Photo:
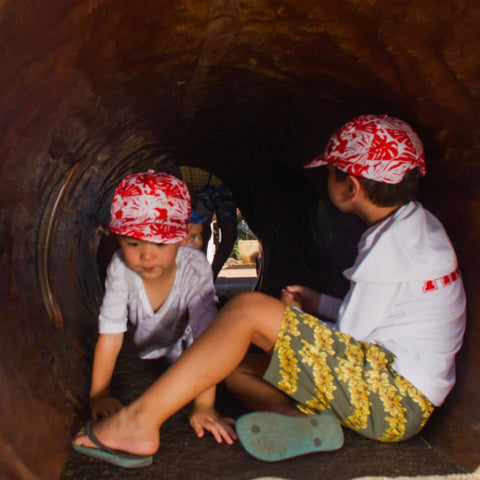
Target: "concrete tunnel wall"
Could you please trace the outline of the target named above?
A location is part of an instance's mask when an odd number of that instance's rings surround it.
[[[422,195],[446,225],[457,250],[468,296],[468,331],[458,364],[459,378],[455,390],[427,427],[429,440],[466,468],[473,469],[480,463],[479,438],[480,428],[479,345],[480,297],[478,242],[480,236],[479,81],[478,65],[480,5],[473,0],[441,3],[427,0],[414,2],[341,0],[335,2],[312,0],[230,0],[168,1],[80,0],[49,1],[7,0],[0,2],[0,208],[1,318],[0,322],[0,470],[5,478],[58,478],[68,451],[71,436],[86,405],[90,355],[95,333],[95,317],[102,292],[96,256],[114,185],[128,172],[149,168],[172,170],[182,164],[201,166],[220,176],[236,195],[240,208],[265,248],[265,269],[260,289],[275,296],[285,283],[295,281],[340,291],[345,285],[329,282],[352,258],[340,254],[325,264],[325,255],[307,247],[318,235],[311,223],[317,214],[312,206],[323,196],[321,172],[306,179],[300,167],[321,151],[329,135],[348,118],[365,112],[394,114],[412,123],[424,140],[429,171]],[[356,226],[343,218],[333,217],[334,228],[346,243],[354,244]]]

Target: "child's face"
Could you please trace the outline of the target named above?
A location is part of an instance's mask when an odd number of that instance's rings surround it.
[[[185,246],[189,245],[197,249],[201,249],[203,245],[203,224],[198,224],[188,223],[188,234],[186,238],[181,242],[181,246]]]
[[[188,244],[193,247],[199,249],[201,249],[203,245],[203,224],[201,224],[193,225],[192,223],[191,227],[189,226],[188,240]]]
[[[335,167],[331,165],[327,166],[329,172],[328,181],[328,191],[330,199],[335,206],[340,210],[344,212],[348,212],[348,208],[347,201],[349,197],[348,194],[348,182],[344,179],[337,180],[335,172]]]
[[[147,281],[156,280],[171,273],[175,268],[175,261],[180,242],[169,244],[158,244],[126,236],[118,236],[118,240],[123,252],[125,260],[128,266],[142,277],[142,279]]]

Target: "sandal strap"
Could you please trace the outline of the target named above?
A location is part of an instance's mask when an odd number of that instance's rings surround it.
[[[92,425],[93,427],[94,422],[90,420],[85,425],[84,429],[87,436],[91,442],[101,449],[108,452],[109,453],[116,454],[115,450],[112,449],[103,444],[97,437],[94,433],[93,430]]]

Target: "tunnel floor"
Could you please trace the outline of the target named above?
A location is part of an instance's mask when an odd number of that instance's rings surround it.
[[[407,442],[394,444],[384,444],[367,439],[345,429],[345,442],[343,448],[337,451],[314,454],[276,463],[261,462],[248,455],[237,442],[232,446],[217,444],[209,434],[204,439],[197,439],[188,423],[189,405],[167,421],[161,430],[161,448],[154,457],[154,464],[150,467],[138,470],[125,470],[79,454],[71,450],[60,480],[101,480],[156,479],[183,480],[187,479],[210,480],[218,479],[249,480],[265,477],[275,477],[291,480],[303,480],[307,478],[322,478],[330,480],[346,480],[366,476],[385,476],[390,477],[444,475],[467,472],[442,452],[432,447],[421,434]],[[118,360],[112,384],[113,394],[125,403],[130,402],[151,384],[164,368],[156,363],[141,361],[136,355],[131,345],[127,340]],[[218,390],[217,407],[222,415],[236,418],[244,412],[240,405],[230,396],[224,386],[220,385]],[[232,278],[223,280],[221,286],[229,295],[252,286],[251,281]]]

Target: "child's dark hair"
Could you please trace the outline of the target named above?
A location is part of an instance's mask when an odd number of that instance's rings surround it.
[[[420,173],[420,168],[415,168],[406,172],[401,182],[397,184],[390,184],[360,177],[356,177],[362,184],[367,192],[370,200],[377,206],[386,207],[404,204],[417,198]],[[335,167],[335,175],[337,180],[344,180],[349,174],[340,170]]]

